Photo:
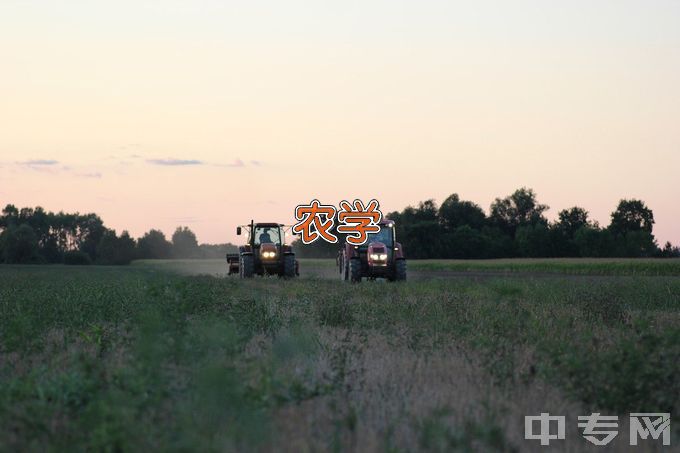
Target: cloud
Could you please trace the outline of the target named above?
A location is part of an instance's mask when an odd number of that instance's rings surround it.
[[[239,157],[232,162],[227,164],[214,164],[215,166],[220,167],[227,167],[238,168],[245,167],[245,164]]]
[[[186,166],[207,165],[216,167],[231,168],[242,168],[248,165],[257,166],[262,166],[261,161],[251,160],[246,164],[241,158],[236,158],[229,163],[219,163],[200,160],[190,159],[164,158],[166,159],[147,159],[146,161],[148,164],[164,166]]]
[[[237,158],[231,163],[230,164],[226,164],[226,166],[231,167],[244,167],[245,165],[245,164],[241,159]]]
[[[33,160],[29,160],[21,162],[17,162],[17,164],[21,165],[30,166],[51,166],[59,164],[59,161],[50,159],[35,159]]]
[[[34,160],[20,161],[15,162],[14,165],[22,171],[38,172],[44,174],[58,176],[60,175],[81,178],[91,178],[98,179],[102,177],[102,173],[86,166],[74,166],[63,164],[56,160],[52,159],[32,159]]]
[[[75,173],[74,175],[79,177],[86,178],[93,178],[100,179],[102,176],[103,175],[99,172],[91,172],[87,173]]]
[[[204,163],[203,161],[190,159],[189,160],[185,159],[179,159],[169,158],[167,159],[148,159],[146,162],[150,164],[164,166],[182,166],[203,165]]]

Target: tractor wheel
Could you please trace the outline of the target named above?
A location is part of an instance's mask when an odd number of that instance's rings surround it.
[[[396,261],[395,266],[395,273],[394,280],[397,281],[405,281],[407,277],[407,269],[406,262],[404,259],[400,259]]]
[[[252,255],[242,255],[240,259],[239,271],[241,278],[252,278],[254,274],[254,261]]]
[[[295,265],[296,267],[295,259],[295,255],[284,255],[283,276],[285,278],[294,278],[296,274]]]
[[[348,268],[349,278],[352,283],[357,283],[361,282],[361,263],[359,259],[353,258],[349,260]]]

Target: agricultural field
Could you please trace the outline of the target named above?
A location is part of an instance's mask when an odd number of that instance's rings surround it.
[[[141,261],[125,267],[91,266],[0,266],[0,451],[62,451],[67,450],[152,451],[539,451],[540,443],[524,441],[524,416],[546,412],[567,416],[567,439],[551,443],[551,451],[657,451],[660,441],[629,448],[627,418],[629,412],[670,412],[674,424],[680,413],[680,262],[674,260],[568,260],[410,261],[407,283],[367,282],[355,286],[338,280],[332,260],[303,260],[300,279],[256,278],[248,281],[226,276],[224,261]],[[577,429],[577,417],[593,412],[620,416],[620,435],[607,447],[596,447],[585,441]],[[680,445],[677,428],[673,427],[672,451]]]

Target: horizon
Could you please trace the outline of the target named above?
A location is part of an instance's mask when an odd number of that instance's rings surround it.
[[[203,241],[189,224],[179,224],[167,230],[167,231],[161,228],[152,227],[138,234],[135,234],[128,229],[124,228],[119,229],[113,228],[96,212],[77,211],[69,212],[62,209],[52,210],[39,205],[33,206],[20,206],[13,203],[6,203],[1,207],[4,208],[7,204],[14,205],[17,209],[28,208],[35,209],[41,207],[47,212],[57,213],[62,212],[69,214],[78,214],[82,215],[93,214],[97,215],[101,218],[105,226],[112,229],[119,234],[126,232],[134,239],[139,239],[151,230],[161,231],[163,233],[167,240],[171,241],[173,233],[180,228],[187,227],[196,235],[198,244],[201,245],[234,245],[238,246],[242,241],[235,233],[236,241],[229,241],[215,242]],[[589,214],[589,220],[595,225],[603,229],[608,227],[609,223],[607,222],[603,223],[593,218]],[[290,244],[293,240],[297,240],[296,236],[290,232],[286,234],[286,242]],[[237,226],[247,225],[251,221],[249,220],[233,224],[233,230],[235,231]],[[557,215],[554,216],[546,215],[546,219],[552,224],[556,219]],[[488,220],[490,214],[490,210],[480,206]],[[380,208],[384,217],[393,212],[396,210],[383,210]],[[288,223],[283,224],[287,226],[291,226],[297,221],[294,219]],[[662,247],[666,241],[662,242],[656,238],[659,246]],[[251,219],[256,223],[263,222],[263,220]],[[435,200],[438,208],[442,204]],[[408,206],[405,206],[397,211],[400,212]],[[409,205],[409,207],[417,207],[417,203],[414,205]],[[274,220],[275,223],[284,223]],[[461,201],[469,201],[461,198]],[[505,197],[497,197],[501,199]],[[428,200],[420,200],[423,201],[430,201]]]
[[[680,205],[675,199],[678,193],[680,93],[680,2],[663,1],[650,4],[628,1],[578,2],[550,5],[538,1],[410,4],[406,2],[354,2],[332,6],[304,2],[247,4],[123,1],[106,7],[78,0],[62,6],[43,1],[10,1],[0,5],[0,55],[4,56],[0,80],[3,101],[0,110],[0,203],[55,211],[97,213],[108,227],[139,237],[152,228],[171,236],[177,225],[189,226],[201,243],[239,243],[234,227],[251,219],[292,224],[295,205],[316,199],[336,205],[341,199],[378,199],[385,214],[433,198],[439,204],[452,193],[478,204],[487,214],[491,203],[521,187],[533,188],[552,221],[560,210],[580,205],[603,227],[621,199],[641,198],[654,213],[656,242],[680,244]]]

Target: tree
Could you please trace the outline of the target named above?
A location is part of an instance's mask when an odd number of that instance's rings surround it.
[[[39,262],[40,258],[38,252],[38,241],[34,231],[28,224],[22,224],[17,226],[12,225],[5,229],[0,237],[0,242],[2,242],[3,260],[7,263],[13,263],[22,264]]]
[[[515,239],[517,246],[518,253],[524,257],[547,257],[552,256],[550,231],[546,225],[542,223],[520,225],[517,230]]]
[[[591,226],[591,224],[588,218],[589,213],[584,209],[576,206],[569,209],[561,210],[558,214],[558,221],[555,226],[559,229],[564,232],[569,239],[573,239],[576,232],[581,228]]]
[[[654,236],[649,231],[640,230],[638,231],[630,231],[624,236],[619,236],[617,242],[617,255],[625,257],[648,257],[653,256],[657,253],[658,249]]]
[[[187,227],[183,227],[179,226],[172,235],[173,255],[178,258],[194,258],[198,256],[198,243],[195,234]]]
[[[648,208],[643,201],[634,199],[627,200],[622,198],[619,203],[616,210],[611,215],[611,221],[609,228],[615,236],[624,236],[631,232],[640,231],[645,231],[651,234],[653,229],[654,219],[652,210]]]
[[[477,258],[481,258],[485,257],[487,247],[486,246],[488,239],[477,229],[472,228],[470,225],[465,224],[456,228],[455,230],[446,232],[443,240],[444,258],[466,259]]]
[[[482,233],[484,238],[486,238],[485,253],[481,258],[503,258],[516,256],[516,245],[512,237],[507,234],[497,227],[491,226],[483,227]]]
[[[130,236],[128,232],[124,230],[118,239],[118,248],[117,252],[116,261],[113,263],[119,265],[124,265],[128,264],[135,259],[136,255],[136,241]]]
[[[496,226],[506,233],[514,237],[518,227],[524,225],[533,225],[537,223],[548,224],[542,213],[550,208],[546,205],[538,203],[534,191],[523,187],[504,199],[496,198],[491,205],[489,219],[492,225]]]
[[[125,232],[119,237],[109,233],[101,248],[106,254],[103,259],[99,259],[98,249],[107,230],[101,218],[94,213],[81,215],[77,213],[49,212],[38,206],[34,208],[28,207],[18,208],[11,204],[7,204],[0,214],[0,235],[2,239],[0,259],[10,262],[39,262],[62,263],[67,261],[72,264],[96,261],[125,264],[135,257],[135,250],[130,251],[130,244],[135,245],[135,241]],[[107,240],[110,246],[107,250]],[[88,258],[83,258],[84,253]]]
[[[165,259],[170,257],[171,253],[172,245],[161,231],[152,229],[139,239],[137,245],[139,258],[146,259]]]
[[[663,258],[680,258],[680,247],[674,247],[668,240],[664,245],[663,249],[659,249],[656,256]]]
[[[85,215],[77,215],[75,220],[76,234],[76,243],[79,250],[88,254],[92,260],[96,260],[97,254],[96,249],[106,229],[101,218],[95,214],[90,213]]]
[[[468,201],[460,201],[458,194],[453,193],[444,201],[439,209],[439,217],[441,222],[447,229],[454,230],[461,226],[467,225],[474,229],[480,230],[484,225],[486,220],[486,216],[483,210],[475,203]]]
[[[114,230],[107,229],[103,234],[96,249],[96,253],[98,258],[97,262],[100,264],[119,265],[125,265],[130,263],[135,257],[136,242],[129,235],[127,231],[123,231],[119,238]]]
[[[615,242],[614,238],[609,230],[596,227],[583,226],[574,234],[574,242],[578,251],[578,256],[583,257],[607,257],[614,256],[615,250]]]
[[[18,223],[19,210],[15,206],[11,204],[7,204],[3,210],[0,219],[0,228],[4,229],[9,227]]]
[[[401,241],[408,244],[409,256],[415,258],[438,258],[444,256],[444,251],[442,245],[442,228],[438,216],[439,210],[434,200],[430,199],[419,203],[418,207],[408,206],[400,213],[393,213],[389,214],[389,218],[395,221],[397,228],[397,235]]]

